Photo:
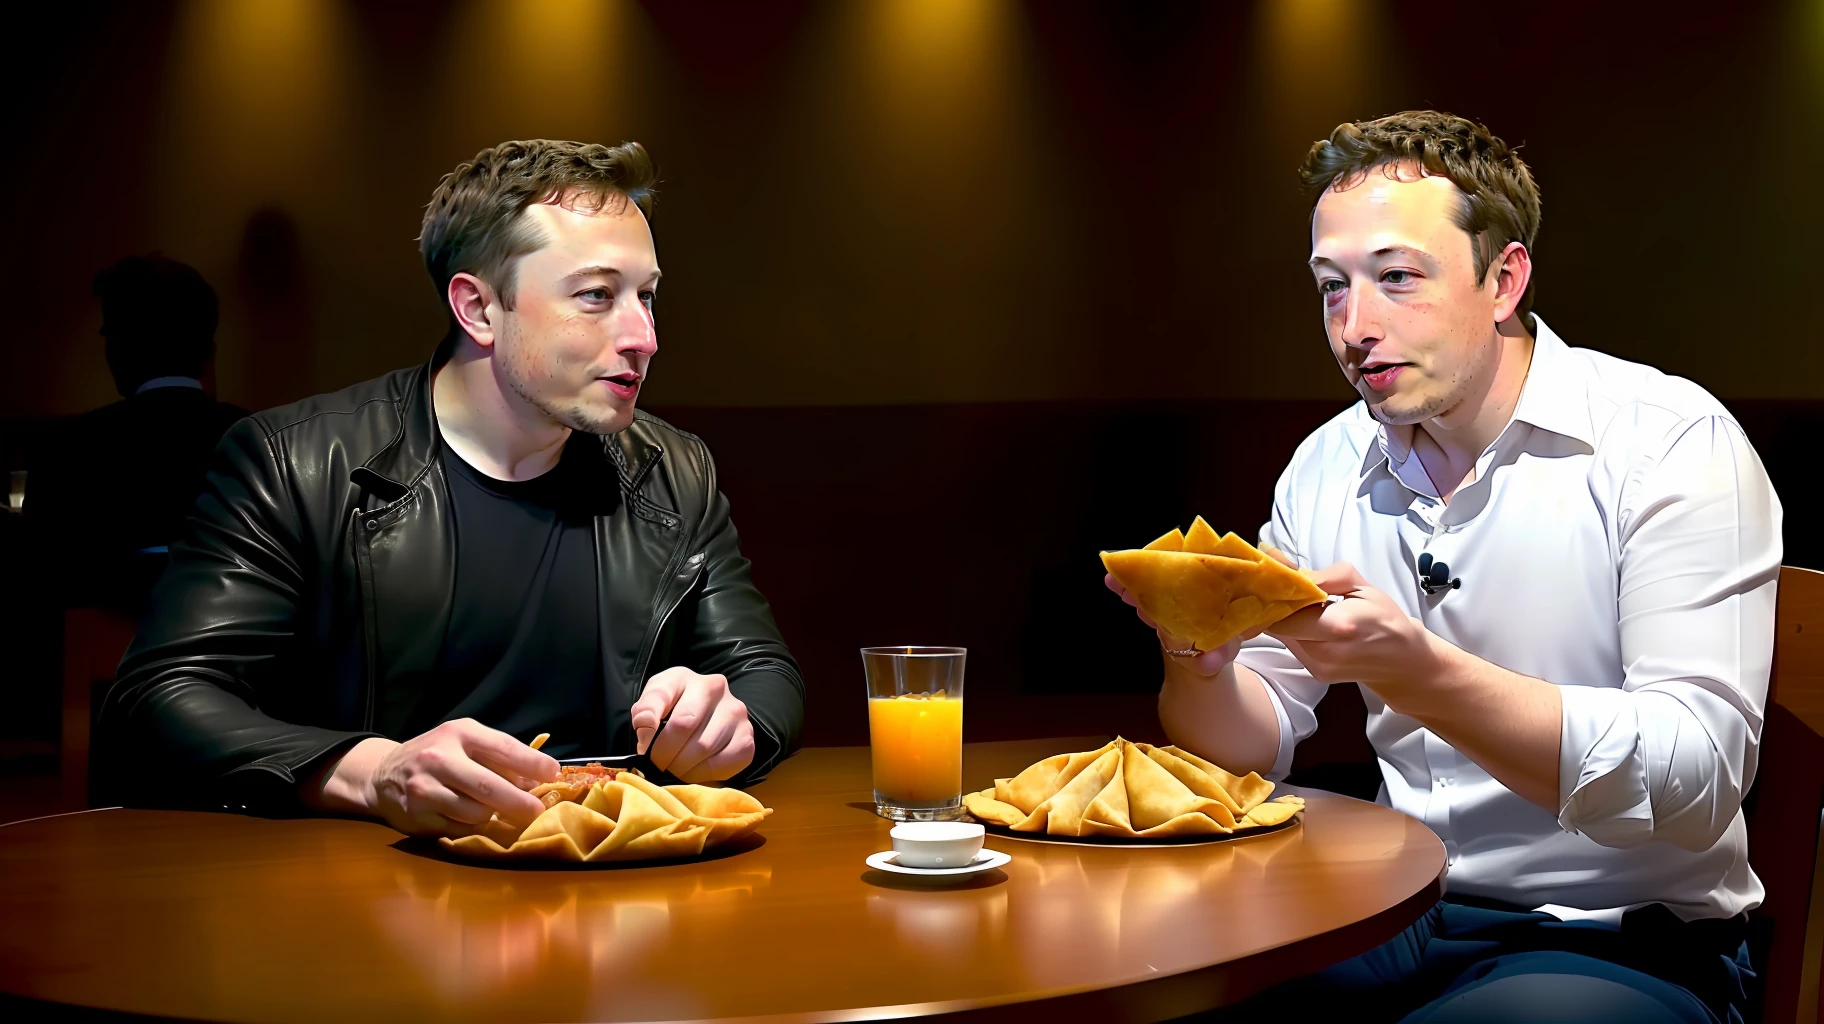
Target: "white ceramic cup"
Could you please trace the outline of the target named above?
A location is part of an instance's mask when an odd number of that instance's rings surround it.
[[[922,822],[903,822],[894,826],[890,832],[898,864],[919,868],[951,868],[964,866],[972,862],[984,845],[984,828],[980,823],[926,821]]]

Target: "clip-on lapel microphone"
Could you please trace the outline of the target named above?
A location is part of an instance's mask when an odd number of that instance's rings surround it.
[[[1428,596],[1442,590],[1461,588],[1462,582],[1460,578],[1451,578],[1447,563],[1434,560],[1430,552],[1422,552],[1418,557],[1419,585]]]

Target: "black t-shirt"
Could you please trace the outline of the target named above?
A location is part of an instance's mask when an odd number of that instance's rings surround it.
[[[629,734],[627,701],[608,708],[602,671],[594,518],[587,506],[587,453],[572,443],[552,470],[532,480],[513,482],[491,479],[444,446],[441,457],[452,500],[456,545],[454,599],[436,681],[416,706],[407,734],[415,735],[444,720],[469,717],[527,741],[541,731],[553,734],[544,750],[557,758],[609,754],[616,734]]]

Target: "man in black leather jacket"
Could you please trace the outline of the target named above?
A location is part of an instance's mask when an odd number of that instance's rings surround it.
[[[803,680],[750,576],[704,443],[633,407],[657,341],[651,309],[659,271],[648,224],[654,168],[637,142],[614,147],[534,140],[487,149],[443,180],[426,212],[420,248],[451,313],[452,331],[427,364],[242,420],[223,438],[199,500],[99,717],[97,766],[120,800],[281,812],[304,810],[376,816],[411,834],[464,834],[495,816],[524,824],[543,809],[526,790],[557,775],[556,756],[646,752],[655,766],[688,781],[754,781],[794,750],[803,715]],[[525,745],[540,730],[555,735],[545,753]]]

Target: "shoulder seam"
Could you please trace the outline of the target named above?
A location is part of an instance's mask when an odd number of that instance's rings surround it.
[[[378,403],[392,403],[396,400],[391,396],[381,396],[368,399],[351,408],[343,409],[321,410],[279,426],[267,427],[260,416],[253,417],[270,438],[321,417],[335,415],[354,415],[370,405]]]

